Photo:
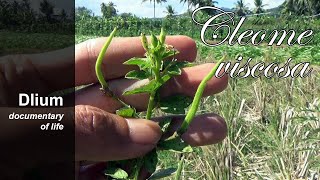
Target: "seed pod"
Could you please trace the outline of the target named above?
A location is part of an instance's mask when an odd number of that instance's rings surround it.
[[[165,43],[166,35],[166,33],[162,27],[161,29],[160,37],[159,40],[160,38],[160,43],[163,44]]]
[[[157,38],[154,34],[151,34],[151,43],[153,47],[157,47],[158,46],[158,42],[159,42]]]
[[[146,51],[148,51],[148,42],[146,37],[144,33],[141,33],[141,41],[143,46]]]

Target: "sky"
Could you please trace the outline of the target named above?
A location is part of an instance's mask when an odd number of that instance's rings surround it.
[[[107,3],[111,1],[115,4],[119,14],[124,12],[129,13],[135,14],[139,17],[153,17],[153,3],[148,2],[142,3],[142,0],[75,0],[76,7],[85,7],[92,10],[94,14],[99,16],[101,15],[100,8],[100,3]],[[181,14],[187,11],[187,4],[180,3],[180,0],[167,0],[167,3],[157,4],[156,7],[156,17],[163,17],[167,14],[164,13],[166,5],[167,6],[171,4],[177,13],[177,14]],[[236,0],[217,0],[218,4],[216,5],[219,7],[234,8]],[[264,4],[268,4],[266,6],[267,9],[276,7],[282,4],[286,0],[263,0]],[[247,6],[252,9],[254,8],[254,0],[244,0]]]

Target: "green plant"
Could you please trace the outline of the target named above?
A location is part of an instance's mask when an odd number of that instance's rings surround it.
[[[162,28],[161,33],[158,39],[152,32],[150,38],[150,44],[147,39],[147,38],[143,33],[141,36],[141,42],[146,52],[145,54],[145,58],[131,58],[123,64],[130,65],[135,65],[139,67],[139,70],[134,70],[127,73],[125,78],[140,80],[148,79],[147,83],[133,89],[127,90],[123,95],[129,95],[143,93],[148,93],[150,96],[145,119],[152,119],[153,110],[158,107],[163,111],[167,113],[178,114],[184,114],[186,109],[190,104],[192,102],[191,106],[180,128],[173,135],[166,139],[162,140],[157,144],[157,148],[142,158],[118,162],[112,162],[109,166],[105,173],[106,175],[116,179],[137,179],[141,168],[145,167],[149,173],[156,177],[168,170],[161,171],[154,175],[158,161],[157,154],[158,151],[168,150],[181,153],[181,156],[178,170],[176,174],[176,179],[180,179],[184,158],[184,153],[189,153],[193,151],[192,147],[184,142],[181,138],[181,136],[188,128],[195,116],[204,90],[207,83],[214,75],[219,65],[225,58],[221,58],[212,70],[202,81],[199,86],[193,99],[193,100],[189,97],[178,95],[167,98],[160,99],[159,91],[160,87],[166,83],[170,78],[181,74],[181,70],[182,68],[191,66],[192,64],[188,62],[180,62],[175,59],[175,55],[179,53],[174,47],[165,44],[166,34]],[[116,29],[114,29],[102,49],[96,62],[96,75],[102,87],[101,89],[105,94],[114,98],[123,104],[123,108],[119,109],[116,113],[123,117],[138,117],[136,110],[125,103],[113,94],[104,78],[101,66],[102,64],[103,58],[110,43],[116,32]],[[170,127],[171,119],[169,118],[160,123],[163,133],[167,132],[168,127]],[[130,174],[121,169],[124,164],[131,164],[133,168]],[[166,60],[167,58],[171,58],[171,60]]]

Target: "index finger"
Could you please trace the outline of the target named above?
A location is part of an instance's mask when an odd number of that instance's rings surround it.
[[[123,65],[124,62],[129,59],[135,57],[144,57],[145,51],[142,45],[139,37],[133,37],[131,38],[115,38],[111,43],[104,57],[104,64],[103,62],[104,74],[106,80],[115,79],[123,76],[131,70],[135,69],[137,67],[131,66]],[[75,67],[75,82],[76,86],[93,83],[97,82],[95,71],[95,63],[100,51],[106,40],[106,38],[99,38],[86,41],[76,46]],[[175,57],[179,60],[184,61],[194,61],[197,53],[195,41],[190,38],[186,36],[172,36],[167,38],[166,43],[175,47],[180,53]]]
[[[48,92],[52,92],[63,89],[71,88],[75,86],[84,85],[98,82],[95,72],[95,64],[99,53],[107,38],[98,38],[96,39],[89,40],[75,46],[60,50],[38,54],[30,54],[10,56],[0,57],[0,72],[6,75],[5,77],[7,82],[18,82],[19,77],[23,77],[23,81],[19,82],[29,82],[30,78],[34,83],[36,79],[49,89]],[[124,76],[128,72],[136,67],[133,66],[123,65],[123,62],[134,57],[143,57],[145,53],[140,41],[140,37],[132,37],[130,38],[116,38],[112,41],[104,58],[104,62],[103,66],[104,70],[104,75],[107,80],[114,79]],[[172,36],[167,38],[166,43],[175,47],[181,53],[176,56],[177,60],[186,61],[193,61],[196,57],[196,44],[191,38],[184,36]]]

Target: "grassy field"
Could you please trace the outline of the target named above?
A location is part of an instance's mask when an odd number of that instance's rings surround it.
[[[47,33],[49,34],[39,33],[30,33],[16,32],[0,31],[0,56],[2,55],[14,53],[16,54],[19,53],[34,53],[48,51],[63,48],[68,46],[72,46],[75,42],[74,35],[66,35]]]
[[[245,59],[250,57],[257,61],[271,62],[272,61],[283,62],[293,56],[294,62],[309,61],[314,69],[311,77],[303,79],[299,78],[295,79],[273,79],[261,78],[231,79],[228,88],[223,92],[217,95],[204,98],[198,113],[213,112],[218,113],[226,119],[228,126],[228,137],[219,144],[198,148],[195,153],[188,155],[183,172],[185,179],[211,179],[215,180],[234,179],[313,179],[320,179],[320,70],[319,66],[320,50],[319,46],[297,47],[277,47],[272,48],[264,46],[255,47],[251,46],[228,46],[224,45],[214,48],[207,47],[198,41],[198,52],[197,63],[213,62],[225,52],[234,60],[238,55],[243,55]],[[9,34],[16,38],[10,39],[7,32],[0,32],[0,38],[6,37],[6,43],[1,43],[0,52],[4,53],[17,52],[34,52],[38,49],[47,50],[57,49],[73,43],[74,39],[67,38],[63,36],[41,34],[27,35],[21,33]],[[176,167],[178,157],[172,153],[164,153],[159,155],[161,162],[160,166],[164,168]],[[75,41],[78,43],[97,36],[87,36],[77,35]],[[50,37],[50,43],[40,43],[41,37]],[[40,44],[49,44],[41,47]],[[35,37],[39,41],[34,41]]]
[[[208,112],[215,112],[221,115],[226,119],[229,130],[227,138],[222,143],[215,145],[201,148],[201,153],[192,154],[188,159],[188,165],[185,169],[185,177],[194,177],[194,179],[307,179],[318,179],[320,174],[320,86],[320,77],[319,68],[314,65],[314,71],[312,77],[305,79],[269,79],[263,78],[255,79],[251,78],[241,79],[232,79],[227,90],[219,95],[205,98],[200,109],[201,113]],[[254,57],[256,60],[267,61],[287,60],[284,58],[293,57],[293,52],[297,51],[294,61],[310,61],[311,57],[310,48],[302,48],[294,50],[287,47],[274,49],[272,52],[267,47],[232,47],[225,51],[234,57],[240,53],[245,57]],[[199,47],[198,63],[211,62],[222,52],[215,48]],[[271,59],[267,60],[266,59],[268,53],[272,53]],[[222,46],[221,49],[228,48]],[[174,164],[174,160],[170,163]]]

